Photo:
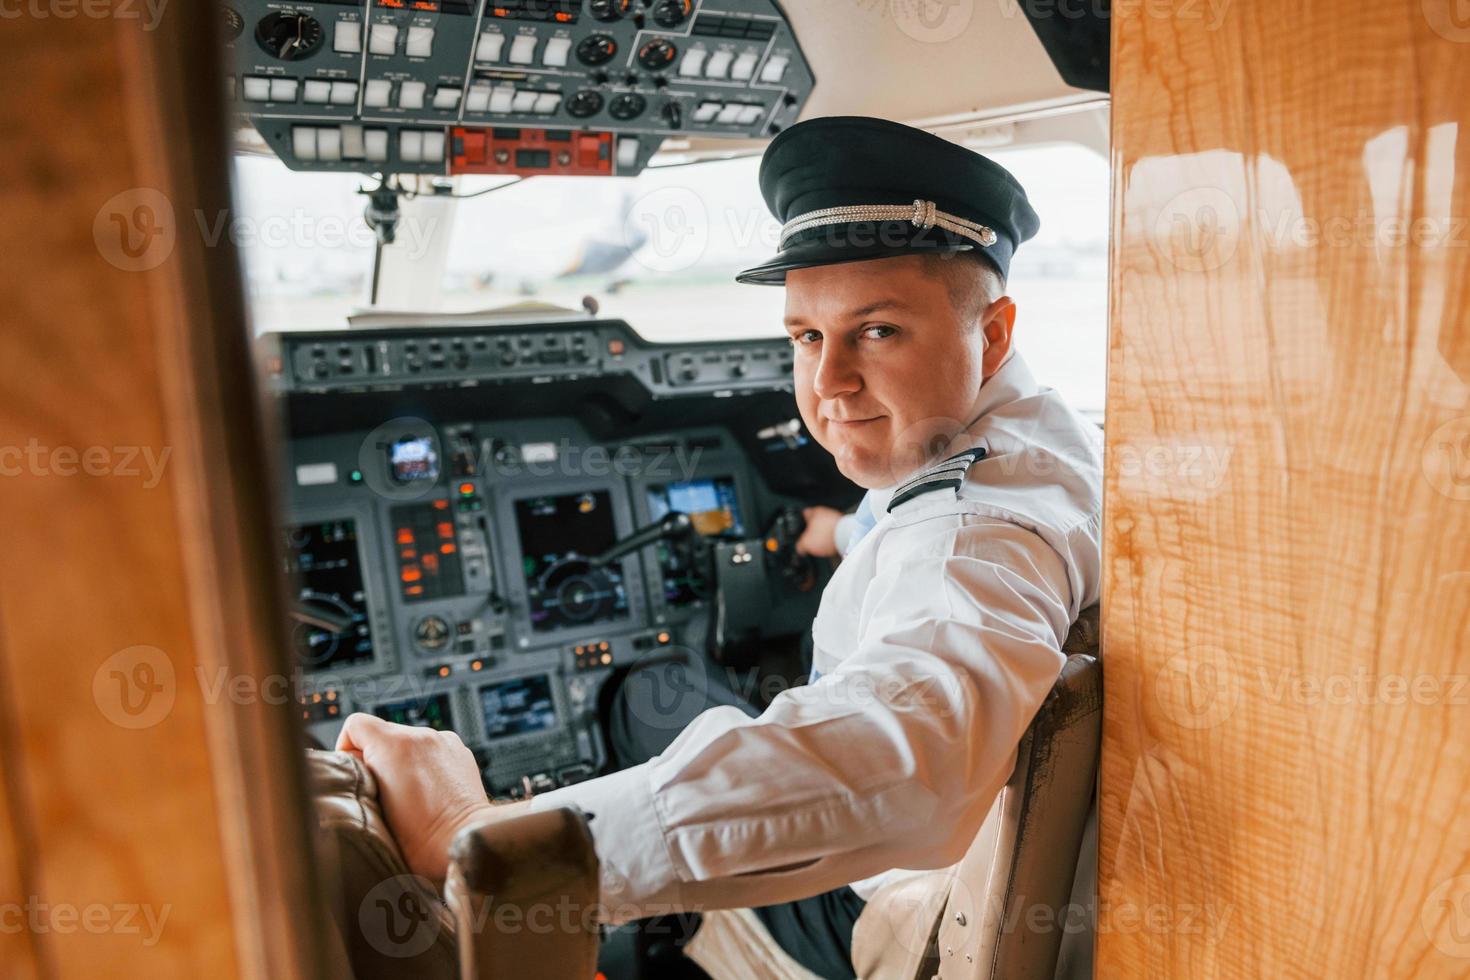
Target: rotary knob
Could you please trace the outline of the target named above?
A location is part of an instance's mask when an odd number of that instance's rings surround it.
[[[321,45],[324,35],[321,23],[313,17],[302,13],[277,11],[267,15],[259,22],[255,31],[255,38],[261,47],[276,58],[287,61],[301,60],[313,55]]]
[[[609,34],[589,34],[576,44],[576,60],[587,65],[606,65],[617,52],[617,41]]]
[[[245,23],[241,14],[232,7],[221,5],[220,12],[223,22],[223,30],[226,41],[233,41],[243,33]]]
[[[616,21],[630,14],[634,7],[636,0],[589,0],[588,8],[593,17],[599,20],[607,22]]]
[[[575,93],[568,99],[566,107],[569,114],[577,118],[585,118],[593,115],[600,111],[604,103],[603,96],[599,92],[589,89],[582,89]]]
[[[660,71],[669,67],[676,60],[678,52],[674,44],[666,39],[662,38],[654,38],[640,47],[637,56],[638,63],[644,68],[650,71]]]
[[[653,7],[653,20],[662,27],[672,29],[682,24],[692,11],[692,0],[661,0]]]
[[[643,113],[647,105],[646,98],[641,94],[634,92],[619,93],[609,102],[608,111],[613,118],[623,121],[635,118]]]
[[[583,63],[590,66],[594,66],[604,64],[613,58],[617,52],[618,46],[614,38],[606,34],[593,34],[583,39],[576,47],[576,56]]]
[[[419,620],[414,627],[414,634],[415,642],[421,650],[431,653],[435,653],[445,648],[449,643],[451,636],[451,631],[448,623],[441,617],[434,615],[430,615]]]

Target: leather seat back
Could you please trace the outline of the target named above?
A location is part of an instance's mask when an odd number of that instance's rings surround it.
[[[1004,978],[1011,980],[1052,980],[1065,928],[1079,924],[1069,908],[1080,845],[1093,801],[1101,715],[1100,667],[1095,657],[1073,654],[1018,750],[1017,766],[994,810],[959,866],[939,926],[936,946],[941,980]]]
[[[870,900],[854,930],[853,961],[859,976],[873,980],[976,980],[990,978],[1053,980],[1064,935],[1074,936],[1086,927],[1086,915],[1072,907],[1075,884],[1078,897],[1084,903],[1093,883],[1077,881],[1078,858],[1095,800],[1095,781],[1101,729],[1101,668],[1096,655],[1100,631],[1096,607],[1083,612],[1063,648],[1069,659],[1018,747],[1016,767],[962,861],[952,869],[888,886]]]
[[[444,901],[432,883],[410,872],[382,815],[372,774],[357,757],[343,753],[310,750],[308,760],[318,830],[317,843],[335,934],[327,945],[336,952],[334,975],[352,980],[413,980],[590,979],[595,975],[599,935],[596,925],[599,893],[598,863],[584,816],[566,808],[537,813],[507,807],[504,815],[465,831],[453,844]]]
[[[431,882],[410,873],[379,807],[375,779],[360,760],[348,753],[308,751],[308,772],[311,780],[317,828],[317,849],[330,917],[337,929],[331,945],[339,952],[338,974],[356,980],[386,980],[411,976],[423,980],[453,980],[458,974],[454,922]]]

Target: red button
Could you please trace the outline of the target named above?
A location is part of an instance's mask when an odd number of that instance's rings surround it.
[[[600,136],[594,135],[580,135],[577,139],[577,162],[579,167],[593,169],[597,166],[599,154]]]

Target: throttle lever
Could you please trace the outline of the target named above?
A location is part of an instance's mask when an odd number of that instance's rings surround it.
[[[589,564],[595,567],[605,566],[624,556],[661,540],[676,540],[688,537],[693,533],[693,526],[688,514],[676,511],[668,514],[657,522],[636,530],[626,537],[616,542],[603,552],[588,559]]]

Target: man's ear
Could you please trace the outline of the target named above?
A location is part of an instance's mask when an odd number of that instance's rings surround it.
[[[1010,353],[1012,335],[1016,314],[1016,303],[1007,295],[1002,295],[987,306],[981,315],[981,328],[985,344],[982,362],[983,378],[987,379],[997,371]]]

